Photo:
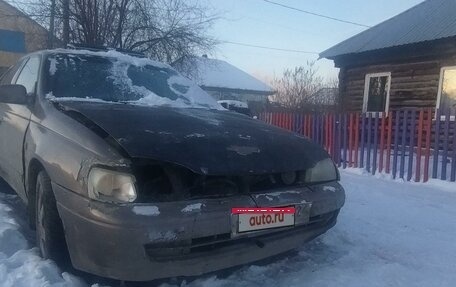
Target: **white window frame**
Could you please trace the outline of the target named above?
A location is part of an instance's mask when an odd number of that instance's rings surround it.
[[[436,110],[440,108],[441,99],[442,95],[443,82],[444,74],[445,70],[456,70],[456,66],[442,66],[440,70],[439,82],[437,98],[436,105]],[[446,116],[445,115],[441,115],[440,118],[441,122],[442,121],[446,119]],[[450,116],[450,121],[455,121],[456,119],[454,115]],[[434,119],[435,121],[435,117],[434,115]]]
[[[380,113],[382,112],[377,112],[367,111],[368,103],[369,90],[370,78],[381,77],[388,77],[387,84],[387,93],[386,97],[385,110],[384,112],[387,114],[389,110],[390,97],[391,81],[391,72],[383,72],[379,73],[369,73],[365,75],[364,97],[363,100],[363,113],[371,114]]]

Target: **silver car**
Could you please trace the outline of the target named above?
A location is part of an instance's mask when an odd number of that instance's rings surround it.
[[[31,224],[36,230],[37,244],[44,258],[52,258],[61,264],[70,263],[77,269],[109,278],[132,281],[142,281],[175,276],[192,276],[257,261],[301,246],[334,226],[345,197],[337,169],[324,150],[302,136],[225,109],[193,83],[167,65],[116,51],[72,50],[61,49],[37,52],[24,57],[0,79],[0,175],[12,186],[27,205]],[[260,208],[293,209],[293,213],[255,214],[233,212],[233,208],[243,209]]]

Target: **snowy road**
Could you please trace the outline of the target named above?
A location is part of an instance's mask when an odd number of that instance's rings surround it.
[[[222,276],[211,275],[188,282],[183,282],[184,286],[364,286],[454,286],[456,279],[456,184],[448,184],[441,188],[425,184],[404,183],[342,171],[342,182],[347,192],[347,202],[340,216],[336,227],[323,236],[304,246],[295,253],[272,263],[260,266],[244,267]],[[26,226],[24,209],[15,196],[0,193],[0,281],[3,286],[78,286],[87,285],[81,279],[66,273],[62,274],[52,262],[43,260],[37,256],[37,250],[30,247],[34,235]],[[175,281],[162,282],[162,287],[175,286]]]

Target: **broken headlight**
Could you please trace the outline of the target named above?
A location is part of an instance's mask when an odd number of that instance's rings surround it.
[[[135,177],[126,173],[100,168],[96,167],[91,169],[88,182],[88,194],[90,198],[102,201],[121,203],[133,202],[137,196],[135,188]]]
[[[339,175],[336,166],[330,158],[328,158],[318,162],[315,166],[311,168],[306,170],[304,176],[304,181],[307,183],[314,183],[321,182],[334,181],[339,180]]]

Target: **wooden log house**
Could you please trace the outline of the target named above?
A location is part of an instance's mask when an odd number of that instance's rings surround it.
[[[362,32],[348,39],[321,53],[319,57],[333,60],[336,67],[340,68],[339,77],[339,94],[341,106],[344,111],[385,112],[406,108],[439,108],[443,110],[456,108],[456,0],[427,0],[396,16]]]

